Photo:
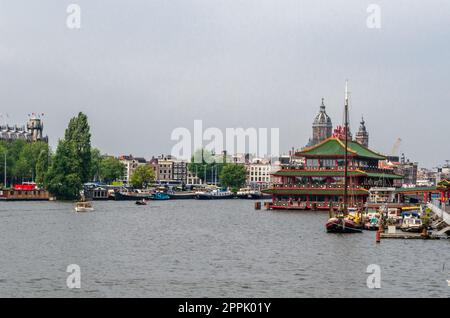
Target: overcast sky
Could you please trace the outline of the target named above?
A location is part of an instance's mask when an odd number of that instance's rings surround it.
[[[450,158],[449,134],[450,72],[450,0],[385,0],[381,1],[347,0],[312,1],[286,0],[187,0],[108,1],[86,0],[82,1],[42,0],[38,1],[0,0],[0,113],[9,113],[8,124],[25,124],[29,112],[45,113],[45,130],[53,147],[63,134],[69,119],[80,111],[87,113],[91,124],[93,145],[110,154],[132,154],[145,157],[170,152],[174,142],[170,140],[171,131],[178,126],[193,129],[194,119],[202,119],[205,127],[280,127],[280,151],[304,146],[311,135],[311,124],[323,96],[334,125],[342,122],[344,82],[348,78],[351,94],[351,127],[354,132],[363,113],[370,136],[370,147],[387,155],[398,137],[403,140],[399,152],[427,167],[433,167]],[[66,27],[67,7],[71,2],[81,5],[81,29],[73,30]],[[372,3],[380,4],[381,11],[381,29],[369,29],[366,24],[367,8]]]

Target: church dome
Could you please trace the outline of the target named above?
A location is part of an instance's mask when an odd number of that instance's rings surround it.
[[[325,110],[324,100],[322,97],[322,104],[321,104],[319,113],[316,116],[313,123],[313,126],[332,126],[331,118],[328,115]]]

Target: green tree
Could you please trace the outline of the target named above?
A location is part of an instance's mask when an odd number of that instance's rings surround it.
[[[25,157],[20,156],[18,160],[15,162],[13,170],[13,175],[16,180],[20,181],[24,181],[24,179],[31,179],[32,177],[32,169],[31,165],[29,161],[27,161]]]
[[[83,184],[80,176],[81,174],[76,170],[77,166],[76,160],[72,155],[71,146],[64,140],[60,140],[58,144],[57,149],[46,177],[46,183],[48,191],[53,194],[59,199],[70,200],[78,198]]]
[[[135,170],[131,176],[130,181],[133,187],[136,188],[146,188],[148,184],[154,181],[155,179],[155,175],[153,169],[153,168],[148,165],[139,165]]]
[[[91,169],[89,177],[89,180],[93,181],[97,181],[102,178],[101,177],[101,164],[103,157],[100,152],[100,150],[96,148],[92,148],[91,151]]]
[[[2,188],[7,186],[4,184],[3,183],[5,178],[4,174],[5,168],[5,161],[4,159],[7,154],[7,149],[6,145],[2,142],[0,142],[0,163],[1,161],[0,168],[1,166],[0,174],[0,178],[1,176],[0,182],[2,185],[1,189]]]
[[[20,154],[26,143],[24,140],[16,140],[12,142],[3,143],[6,149],[7,155],[7,178],[10,185],[19,181],[21,181],[21,177],[17,175],[17,173],[22,174],[25,169],[23,161],[20,163],[21,167],[17,167],[19,160]],[[2,174],[3,176],[3,171]]]
[[[13,175],[17,178],[22,181],[26,179],[29,180],[35,180],[36,176],[36,169],[37,161],[41,152],[45,151],[48,155],[49,149],[48,144],[43,142],[35,142],[31,143],[22,144],[18,159],[15,163],[13,171]]]
[[[57,149],[46,177],[46,182],[48,190],[58,198],[71,200],[78,198],[84,183],[88,181],[91,175],[91,160],[90,129],[87,120],[87,116],[80,112],[77,117],[72,118],[69,123],[68,127],[65,132],[65,138],[59,141]]]
[[[234,188],[238,188],[243,186],[245,184],[246,178],[246,169],[244,165],[234,164],[226,164],[223,168],[220,175],[220,181],[221,185],[228,187]]]
[[[39,154],[36,164],[35,168],[36,172],[36,177],[35,182],[41,187],[45,185],[46,176],[50,165],[51,156],[49,148],[47,146],[47,149],[43,149]]]
[[[4,154],[7,153],[7,175],[8,183],[12,184],[24,181],[34,181],[37,174],[36,169],[38,157],[42,151],[50,152],[49,147],[47,143],[43,142],[36,142],[30,143],[23,140],[13,140],[15,141],[8,142],[0,141],[0,151],[2,156],[1,160],[2,164],[2,168],[0,172],[1,180],[4,180]]]
[[[65,140],[75,161],[75,165],[74,169],[83,183],[90,181],[91,171],[91,142],[90,125],[89,127],[87,116],[81,112],[76,116],[71,119],[65,132]]]
[[[102,181],[109,183],[118,179],[122,178],[125,174],[125,169],[126,171],[125,165],[121,163],[118,159],[110,156],[104,156],[101,161],[100,166],[100,176]]]

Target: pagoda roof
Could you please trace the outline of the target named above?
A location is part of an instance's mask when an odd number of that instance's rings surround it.
[[[296,153],[296,157],[345,157],[345,145],[343,141],[336,137],[331,137],[318,144],[311,147],[306,148],[301,151]],[[347,152],[349,157],[359,157],[373,159],[382,160],[386,159],[386,157],[354,141],[348,141]]]
[[[365,174],[369,177],[379,178],[384,179],[401,179],[405,178],[403,176],[392,173],[374,172],[368,172]]]

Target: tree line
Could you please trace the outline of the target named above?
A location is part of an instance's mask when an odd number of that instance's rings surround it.
[[[3,183],[4,177],[5,157],[7,182],[10,186],[27,181],[34,181],[38,186],[46,189],[58,198],[70,200],[78,198],[84,183],[91,181],[103,181],[108,183],[123,177],[125,170],[124,165],[116,158],[103,154],[97,149],[92,147],[90,129],[87,116],[81,112],[71,119],[65,132],[64,138],[60,139],[54,154],[48,144],[40,141],[31,143],[22,140],[6,141],[0,141],[1,170],[0,175],[0,182]]]
[[[101,181],[107,183],[123,178],[125,171],[125,167],[117,158],[103,154],[99,150],[91,146],[91,134],[87,116],[81,112],[70,120],[63,138],[59,140],[55,152],[51,150],[48,144],[41,141],[30,143],[23,140],[5,141],[0,141],[0,155],[3,168],[0,172],[0,183],[2,187],[8,185],[3,185],[5,165],[4,161],[6,157],[6,175],[9,186],[27,181],[34,181],[40,187],[46,189],[58,199],[67,200],[78,199],[84,183],[92,181]],[[231,188],[235,191],[246,183],[246,168],[242,165],[226,163],[225,160],[216,159],[211,152],[201,148],[194,155],[188,166],[188,170],[196,175],[205,183],[211,183],[215,181],[222,186]],[[137,168],[131,176],[130,181],[131,185],[136,188],[145,188],[155,181],[155,173],[148,164]]]

